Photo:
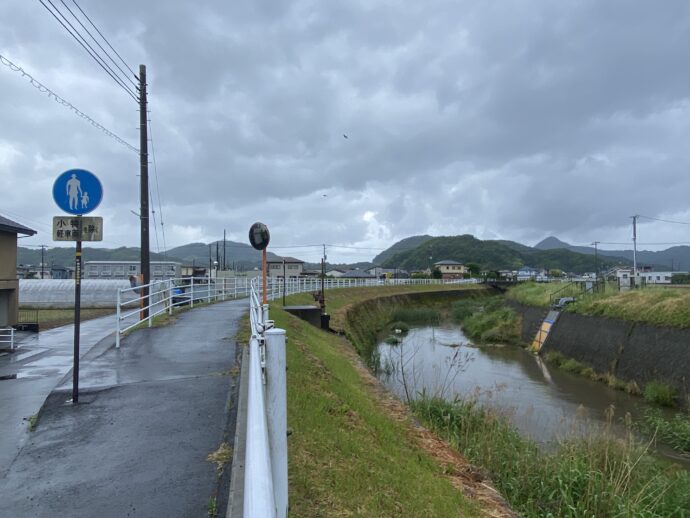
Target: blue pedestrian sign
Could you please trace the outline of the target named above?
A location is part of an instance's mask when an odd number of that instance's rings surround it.
[[[82,215],[92,212],[101,202],[103,193],[102,186],[98,178],[92,173],[88,171],[80,169],[72,169],[61,174],[56,180],[53,187],[53,197],[57,205],[64,211],[73,215]]]

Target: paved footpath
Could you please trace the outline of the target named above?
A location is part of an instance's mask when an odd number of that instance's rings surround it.
[[[224,514],[230,473],[229,464],[222,474],[206,458],[224,442],[233,445],[237,380],[235,336],[240,318],[247,308],[246,299],[207,306],[178,314],[174,323],[165,327],[139,330],[124,338],[120,350],[113,348],[114,338],[92,349],[82,360],[79,405],[65,404],[71,395],[71,382],[69,375],[50,395],[41,410],[38,425],[0,479],[0,516],[19,517],[184,517],[207,516],[209,506],[214,502],[219,514]]]

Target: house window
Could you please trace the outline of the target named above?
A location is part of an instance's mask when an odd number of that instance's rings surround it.
[[[661,276],[657,276],[656,279],[658,281],[662,280],[661,279]]]
[[[135,265],[129,265],[129,272],[136,272],[137,270],[137,266]]]

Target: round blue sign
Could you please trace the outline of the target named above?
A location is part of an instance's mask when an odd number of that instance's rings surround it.
[[[92,173],[88,171],[79,169],[72,169],[61,174],[56,180],[53,187],[53,197],[57,205],[64,211],[70,214],[77,215],[82,215],[92,212],[101,203],[103,192],[101,184],[98,178]]]

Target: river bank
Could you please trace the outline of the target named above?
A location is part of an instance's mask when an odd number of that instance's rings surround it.
[[[655,460],[630,432],[623,440],[612,434],[595,433],[559,443],[553,452],[542,452],[533,441],[520,436],[500,413],[485,409],[469,393],[461,403],[444,403],[431,397],[416,398],[412,405],[418,417],[439,431],[463,454],[471,458],[480,471],[493,480],[515,509],[526,516],[542,516],[551,512],[554,516],[580,516],[588,510],[599,516],[627,515],[670,516],[686,516],[690,505],[690,480],[687,473]],[[380,333],[394,313],[383,298],[373,303],[365,301],[348,308],[348,318],[344,327],[359,352],[371,351],[371,341],[381,337]],[[650,488],[656,497],[642,494],[645,487]],[[393,308],[399,307],[400,300],[390,302]],[[466,295],[463,300],[481,295]],[[446,404],[463,406],[449,408]],[[373,322],[373,326],[367,327],[367,322]]]
[[[288,330],[288,425],[292,431],[289,441],[290,513],[297,516],[515,516],[508,507],[461,456],[436,436],[415,422],[409,409],[381,387],[365,366],[356,351],[343,337],[317,329],[282,310],[279,303],[272,303],[271,314],[277,326]],[[351,289],[328,291],[329,309],[336,325],[345,323],[347,311],[354,305],[381,294],[380,290]],[[406,290],[402,288],[386,289],[386,294],[405,299],[423,290],[430,299],[441,296],[428,289]],[[309,302],[307,293],[290,297],[287,302],[293,304]]]

